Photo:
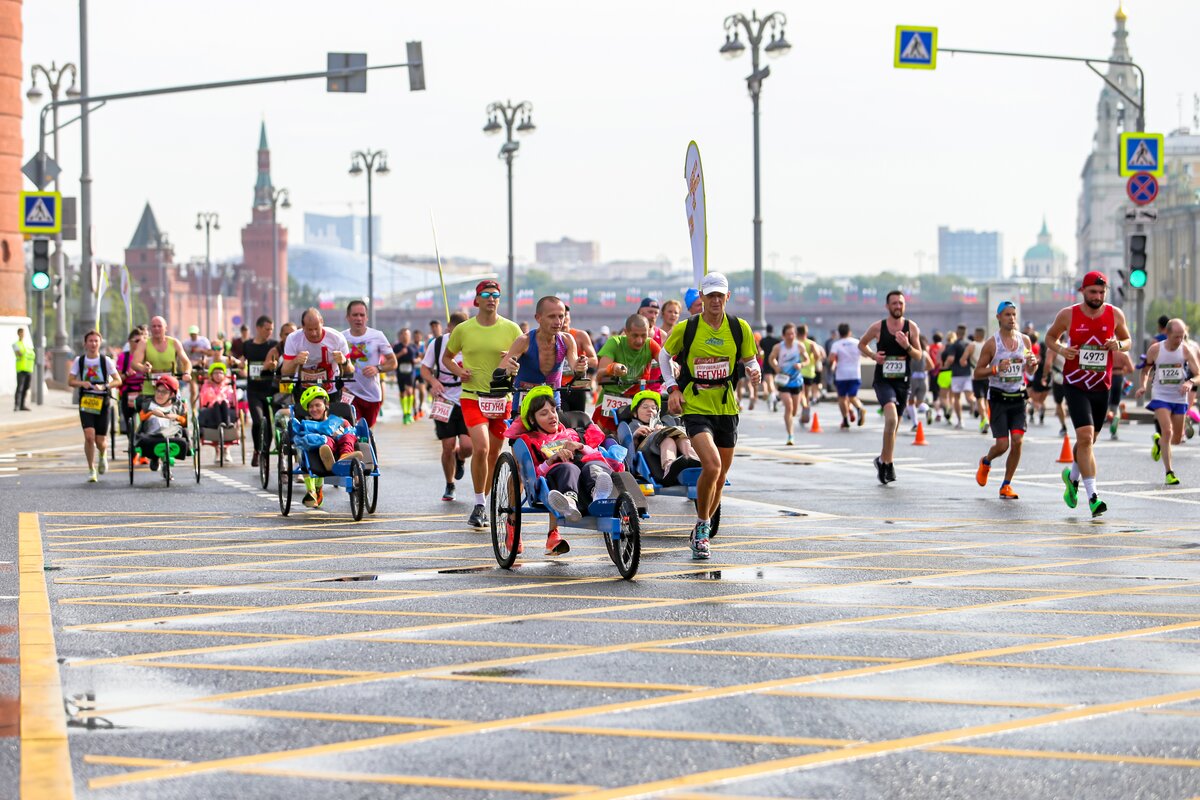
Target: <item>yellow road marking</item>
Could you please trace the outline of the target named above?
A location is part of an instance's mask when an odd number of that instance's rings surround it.
[[[18,606],[20,697],[20,797],[42,800],[69,800],[75,796],[63,705],[63,693],[59,674],[52,619],[45,577],[41,530],[38,514],[21,512],[18,523],[19,596]]]
[[[1137,764],[1156,766],[1200,767],[1200,760],[1196,759],[1170,758],[1143,756],[1128,754],[1105,754],[1062,751],[1054,751],[945,745],[935,748],[938,752],[994,756],[1010,758],[1028,758]]]

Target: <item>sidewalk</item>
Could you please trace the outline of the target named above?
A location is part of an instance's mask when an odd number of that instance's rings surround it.
[[[73,424],[78,425],[79,418],[77,406],[72,402],[73,392],[46,388],[44,396],[44,404],[40,406],[34,404],[32,395],[28,401],[31,411],[25,412],[19,411],[6,413],[0,416],[0,435],[36,432],[63,428]]]

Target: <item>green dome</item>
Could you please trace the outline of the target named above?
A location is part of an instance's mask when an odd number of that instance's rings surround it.
[[[1053,259],[1055,255],[1055,249],[1048,245],[1044,244],[1037,244],[1027,250],[1024,256],[1025,260],[1036,259]]]

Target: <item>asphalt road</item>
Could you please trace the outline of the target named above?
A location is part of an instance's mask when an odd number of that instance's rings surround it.
[[[1062,504],[1057,423],[1031,429],[1014,502],[997,499],[999,466],[985,490],[974,482],[974,466],[990,438],[934,425],[923,448],[902,433],[895,483],[882,488],[873,477],[881,421],[839,432],[832,404],[818,406],[824,433],[798,432],[796,447],[783,447],[782,423],[762,407],[742,417],[742,437],[711,562],[693,563],[686,546],[690,506],[678,498],[651,498],[640,573],[634,582],[621,581],[595,532],[567,531],[572,553],[554,559],[541,556],[542,519],[526,517],[526,555],[511,572],[496,568],[488,537],[465,527],[470,489],[460,485],[460,502],[443,504],[431,424],[401,427],[393,410],[377,429],[384,471],[379,512],[355,524],[344,495],[329,492],[324,509],[283,516],[250,467],[205,465],[201,483],[181,479],[169,488],[143,467],[130,487],[122,462],[96,485],[86,484],[77,429],[0,437],[1,608],[14,620],[17,550],[40,538],[62,694],[69,698],[68,754],[58,770],[26,744],[26,766],[66,775],[80,798],[473,798],[666,796],[700,798],[1192,798],[1200,795],[1200,535],[1200,440],[1184,445],[1176,460],[1182,487],[1166,489],[1144,425],[1122,426],[1119,440],[1099,444],[1100,492],[1111,510],[1098,520]],[[0,786],[15,786],[17,739],[0,737]],[[0,695],[16,693],[16,668],[0,666]],[[11,632],[0,627],[0,646],[15,650]]]

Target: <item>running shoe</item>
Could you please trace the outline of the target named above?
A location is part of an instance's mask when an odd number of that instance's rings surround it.
[[[442,497],[442,500],[448,502],[455,500],[456,494],[456,488],[454,482],[448,482],[445,487]]]
[[[1066,436],[1067,434],[1067,430],[1064,424],[1061,428],[1060,426],[1059,436]]]
[[[986,463],[983,457],[981,458],[978,465],[975,477],[977,484],[982,487],[986,486],[990,470],[990,464]],[[1003,487],[1000,492],[1003,494]]]
[[[841,429],[849,429],[850,425],[847,419],[843,417],[843,420],[840,426]]]
[[[150,457],[147,462],[149,466],[149,468],[152,472],[157,472],[159,468],[159,459],[156,457]]]
[[[1152,438],[1151,457],[1156,462],[1160,460],[1161,454],[1160,441],[1161,437],[1159,433],[1153,433]]]
[[[1168,471],[1166,474],[1165,483],[1169,486],[1175,486],[1180,484],[1179,480],[1176,476],[1173,471]]]
[[[1003,499],[1018,500],[1018,495],[1012,488],[1010,484],[1003,484],[999,491],[999,497]]]
[[[989,426],[989,421],[987,417],[981,417],[979,424],[979,429],[981,434],[986,434]]]
[[[886,485],[888,481],[886,468],[880,457],[876,457],[873,461],[875,467],[877,471],[877,478],[882,485]]]
[[[1044,408],[1039,411],[1039,425],[1044,425],[1045,417],[1045,412]]]
[[[483,504],[476,504],[468,519],[468,525],[477,529],[483,529],[487,521],[487,515]]]
[[[557,490],[551,490],[547,497],[547,505],[557,514],[570,523],[577,523],[583,518],[578,506],[578,500],[573,492],[564,493]]]
[[[98,475],[97,470],[93,469],[89,471],[88,482],[98,482]]]
[[[932,408],[926,411],[926,425],[932,425],[934,420],[933,417],[933,413]]]
[[[135,460],[136,465],[146,465],[150,462],[148,457],[139,455]]]
[[[954,425],[955,429],[960,430],[962,430],[964,426],[961,420],[960,420]]]
[[[99,454],[97,470],[98,474],[105,474],[108,466],[107,451],[101,450]]]
[[[1119,418],[1115,413],[1109,427],[1110,433],[1110,438],[1114,439],[1118,439],[1118,428]]]
[[[548,535],[545,546],[545,555],[564,555],[570,551],[569,543],[561,537],[557,530],[551,530]]]
[[[594,478],[594,483],[592,491],[592,500],[604,500],[613,497],[613,483],[611,475],[600,468],[599,466],[592,467]]]
[[[1195,434],[1195,426],[1191,419],[1185,417],[1185,435],[1188,440],[1192,439]]]
[[[710,534],[710,524],[697,521],[689,538],[689,543],[693,560],[708,560],[710,557],[709,538]]]
[[[794,446],[794,436],[790,435],[789,435],[786,440],[786,445],[789,446]]]
[[[260,464],[260,454],[258,451],[254,451],[251,461],[251,467],[258,467]]]
[[[515,537],[515,529],[512,523],[508,522],[506,525],[506,547],[510,552],[513,547],[513,542]],[[516,552],[519,554],[523,553],[523,542],[519,540],[516,543]]]
[[[455,481],[462,480],[465,473],[464,464],[465,464],[464,460],[460,458],[456,458],[456,466],[454,475]]]
[[[888,483],[896,481],[896,478],[894,462],[889,462],[884,465],[886,479]]]
[[[857,426],[861,427],[865,425],[865,415],[861,409],[860,410],[857,416]]]
[[[317,499],[315,493],[311,492],[306,492],[302,502],[305,507],[314,508],[317,506]]]
[[[1062,470],[1061,476],[1066,488],[1063,495],[1064,501],[1068,507],[1073,509],[1077,507],[1078,493],[1078,482],[1070,478],[1071,469],[1067,467]]]
[[[320,446],[318,450],[319,457],[321,462],[327,471],[332,470],[335,461],[333,452],[329,445],[325,444]]]
[[[1092,495],[1089,501],[1089,506],[1093,518],[1100,516],[1107,511],[1107,506],[1103,501],[1099,499],[1097,495]]]

